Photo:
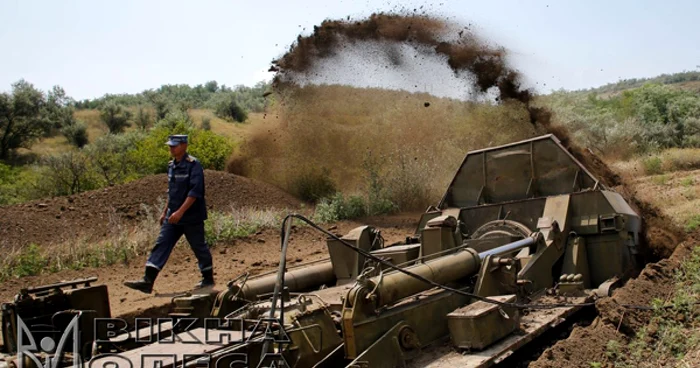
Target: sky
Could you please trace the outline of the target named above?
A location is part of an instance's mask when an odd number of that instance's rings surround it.
[[[657,1],[572,0],[568,1],[511,0],[359,1],[287,1],[177,0],[161,1],[139,0],[0,0],[0,91],[9,91],[13,82],[24,79],[45,91],[59,84],[75,99],[96,98],[105,94],[134,93],[168,84],[200,84],[213,79],[228,86],[249,85],[271,78],[270,62],[284,54],[300,34],[307,35],[325,19],[361,19],[373,13],[416,9],[468,27],[488,43],[505,47],[509,54],[509,63],[523,74],[526,85],[544,94],[552,90],[590,88],[628,78],[650,77],[665,73],[700,70],[700,28],[700,2],[691,0]],[[433,87],[427,79],[423,85],[428,93]]]

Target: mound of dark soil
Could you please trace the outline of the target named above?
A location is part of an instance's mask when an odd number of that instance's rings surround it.
[[[673,276],[683,260],[687,258],[692,249],[697,243],[698,235],[688,237],[686,242],[679,244],[671,256],[656,263],[651,263],[647,265],[637,278],[631,280],[623,287],[615,291],[612,297],[600,300],[596,306],[599,315],[591,325],[584,327],[577,327],[567,339],[559,341],[541,355],[538,360],[532,363],[529,367],[540,368],[591,367],[590,363],[607,361],[606,356],[606,348],[609,341],[613,340],[626,344],[635,334],[641,328],[648,324],[652,315],[652,311],[628,308],[622,305],[650,306],[656,298],[667,302],[673,295],[675,286]]]
[[[34,243],[44,245],[75,239],[81,236],[99,238],[115,231],[123,231],[122,226],[136,225],[150,213],[158,217],[166,198],[167,180],[165,173],[144,178],[125,184],[65,197],[60,197],[0,208],[0,250]],[[205,174],[206,198],[208,210],[227,211],[234,207],[278,208],[298,208],[300,203],[297,199],[273,186],[265,183],[223,172],[206,170]]]

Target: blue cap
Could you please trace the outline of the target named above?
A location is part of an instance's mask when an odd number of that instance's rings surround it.
[[[176,146],[183,143],[188,143],[188,136],[186,135],[171,135],[166,143],[167,145],[172,146]]]

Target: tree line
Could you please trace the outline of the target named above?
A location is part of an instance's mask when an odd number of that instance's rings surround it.
[[[141,105],[135,115],[128,108],[111,101],[99,107],[102,122],[110,129],[108,134],[89,143],[86,124],[75,119],[75,104],[58,85],[45,93],[23,79],[13,84],[10,92],[0,93],[0,205],[12,204],[45,197],[73,194],[110,185],[120,184],[143,176],[164,172],[169,155],[163,144],[170,134],[189,134],[191,141],[189,150],[207,169],[222,170],[233,149],[233,144],[230,140],[194,123],[187,111],[169,107],[159,111],[163,117],[151,116],[150,112]],[[62,134],[76,147],[67,151],[41,156],[33,164],[15,165],[21,161],[26,161],[26,157],[15,154],[18,148],[30,148],[40,139]],[[124,132],[134,121],[140,128]],[[7,162],[15,162],[12,167]]]
[[[604,97],[594,92],[568,92],[560,91],[541,97],[540,103],[550,107],[555,113],[558,122],[566,126],[581,143],[604,154],[621,157],[649,153],[671,148],[700,148],[700,96],[697,92],[679,89],[668,85],[648,83],[639,88],[629,89],[612,96]]]
[[[110,133],[120,133],[134,124],[143,130],[173,113],[185,112],[192,108],[205,108],[213,110],[218,117],[233,122],[246,122],[249,112],[262,112],[265,108],[265,95],[271,85],[261,81],[252,87],[241,86],[231,88],[212,81],[192,87],[188,85],[164,85],[154,90],[149,90],[136,94],[106,95],[100,98],[77,101],[67,95],[63,88],[56,86],[46,93],[38,89],[32,84],[23,79],[12,84],[10,92],[0,93],[0,160],[7,160],[14,151],[20,148],[30,148],[37,140],[61,134],[72,144],[79,148],[88,144],[87,126],[84,122],[74,119],[75,109],[99,109],[102,122],[106,125]]]
[[[135,94],[107,94],[102,97],[94,99],[87,99],[75,102],[75,107],[79,109],[100,109],[104,106],[111,103],[123,106],[134,106],[153,105],[162,119],[165,113],[161,113],[167,106],[173,109],[185,110],[192,109],[210,109],[221,114],[222,118],[228,117],[240,122],[240,117],[236,118],[242,112],[263,112],[265,108],[265,94],[270,89],[270,85],[262,80],[252,87],[240,86],[233,88],[224,85],[220,85],[215,81],[210,81],[203,84],[199,84],[194,87],[186,84],[171,84],[163,85],[157,89],[151,89]],[[232,106],[236,106],[240,111],[231,112]]]
[[[582,91],[601,93],[607,93],[618,92],[627,89],[641,87],[646,84],[672,84],[695,81],[700,81],[700,71],[684,71],[684,72],[669,74],[662,74],[658,76],[650,78],[633,78],[621,80],[615,83],[610,83],[599,87],[588,89]]]

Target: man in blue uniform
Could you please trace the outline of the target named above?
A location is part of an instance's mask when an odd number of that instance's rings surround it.
[[[141,280],[124,282],[125,286],[147,293],[151,293],[156,277],[165,265],[176,243],[184,234],[198,261],[198,265],[202,275],[202,279],[194,288],[214,286],[212,257],[205,240],[204,223],[207,217],[203,168],[196,158],[187,154],[187,147],[188,139],[187,135],[172,135],[166,143],[170,148],[170,153],[173,158],[168,167],[168,201],[160,218],[161,230],[155,245],[147,261],[144,276]]]

